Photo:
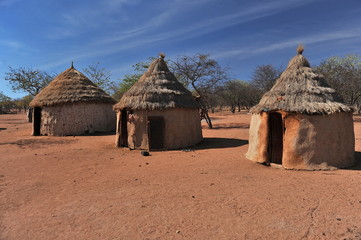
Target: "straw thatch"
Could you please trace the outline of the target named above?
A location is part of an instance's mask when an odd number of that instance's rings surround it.
[[[119,103],[114,106],[115,111],[116,110],[127,108],[142,110],[150,110],[172,108],[199,108],[198,104],[194,99],[190,91],[187,90],[176,78],[173,73],[170,72],[164,59],[164,55],[162,55],[153,61],[148,69],[134,85],[124,94]]]
[[[288,112],[292,112],[306,114],[331,114],[339,112],[352,112],[353,109],[340,102],[334,89],[330,88],[321,74],[315,73],[311,68],[309,63],[306,58],[302,55],[303,47],[299,46],[297,50],[298,54],[290,61],[286,69],[278,79],[270,91],[264,94],[258,105],[254,106],[251,110],[252,113],[268,112],[282,110]]]
[[[39,94],[37,94],[30,104],[31,107],[39,107],[56,105],[69,103],[84,102],[92,102],[109,103],[114,104],[116,101],[90,80],[83,74],[76,70],[73,66],[60,74],[54,79],[50,82],[48,86],[43,89]]]

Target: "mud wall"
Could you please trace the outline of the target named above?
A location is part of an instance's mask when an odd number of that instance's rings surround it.
[[[350,113],[338,113],[330,115],[312,115],[292,114],[281,112],[284,124],[283,148],[282,167],[289,169],[319,169],[342,168],[354,165],[354,151],[355,143],[352,114]],[[269,129],[268,124],[268,113],[262,113],[260,114],[254,114],[251,119],[249,134],[249,148],[246,157],[254,162],[266,163],[270,162],[268,154]]]
[[[128,140],[129,148],[134,149],[147,149],[149,148],[147,123],[150,116],[157,117],[164,117],[164,149],[177,149],[184,148],[195,145],[203,139],[200,119],[198,109],[188,109],[178,108],[176,109],[172,109],[149,111],[139,110],[135,110],[129,120],[127,125],[128,129]]]
[[[133,116],[129,116],[129,120],[127,124],[128,136],[128,145],[130,149],[148,149],[148,141],[147,120],[147,112],[142,110],[134,110]]]
[[[264,113],[258,114],[253,114],[251,118],[249,133],[249,147],[246,156],[250,160],[261,163],[264,163],[268,161],[268,136],[269,132],[268,123],[268,114]]]
[[[58,136],[75,135],[90,134],[96,132],[107,132],[114,131],[116,126],[116,116],[112,108],[112,104],[100,103],[76,103],[70,104],[56,106],[42,107],[41,116],[41,126],[40,131],[41,135],[49,135]]]
[[[284,138],[284,148],[282,164],[285,168],[296,169],[328,169],[333,167],[338,168],[348,167],[354,165],[354,150],[355,144],[352,113],[337,113],[330,115],[303,115],[299,114],[289,115],[284,119],[286,128]]]

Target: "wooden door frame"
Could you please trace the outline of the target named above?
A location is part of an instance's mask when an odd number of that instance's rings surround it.
[[[164,141],[165,125],[165,121],[163,116],[148,116],[147,119],[147,127],[148,143],[148,150],[163,150],[164,148]],[[162,125],[162,131],[163,135],[162,144],[163,145],[162,148],[158,149],[151,149],[151,134],[150,123],[152,119],[161,119]]]
[[[284,142],[285,126],[283,114],[279,112],[270,112],[268,117],[268,153],[269,159],[268,161],[269,163],[278,164],[282,165],[283,161],[283,154]],[[274,116],[278,115],[281,119],[282,127],[281,125],[282,139],[281,143],[282,143],[281,149],[282,147],[281,155],[281,159],[277,161],[281,161],[279,162],[276,161],[278,160],[274,160],[273,157],[273,155],[272,142],[273,144],[272,135],[273,137],[272,129],[271,118],[272,114]]]

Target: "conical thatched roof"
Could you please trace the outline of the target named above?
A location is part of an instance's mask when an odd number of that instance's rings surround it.
[[[47,106],[70,103],[81,102],[108,102],[112,104],[116,102],[115,100],[96,85],[83,74],[77,70],[73,66],[60,74],[54,79],[50,82],[48,86],[43,89],[39,94],[37,94],[30,104],[31,107],[38,107]]]
[[[298,54],[290,61],[286,69],[276,81],[276,82],[270,91],[264,94],[258,105],[253,107],[250,112],[255,113],[274,111],[281,110],[288,112],[293,112],[305,114],[332,114],[338,112],[352,112],[353,109],[340,102],[334,89],[330,88],[323,77],[323,75],[315,73],[311,68],[309,63],[306,58],[302,55],[303,47],[299,46],[297,50]]]
[[[198,108],[199,106],[192,96],[191,92],[186,89],[176,78],[173,73],[170,72],[164,59],[164,55],[162,55],[153,61],[146,72],[139,79],[122,97],[119,103],[114,106],[114,110],[126,108],[148,110],[172,108]]]

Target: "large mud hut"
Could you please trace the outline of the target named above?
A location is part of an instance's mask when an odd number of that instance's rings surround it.
[[[34,108],[33,113],[33,130],[32,135],[49,135],[58,136],[75,135],[90,134],[96,132],[109,132],[115,130],[115,115],[112,106],[116,101],[90,80],[83,74],[72,66],[60,74],[55,78],[31,101],[30,106]]]
[[[202,135],[201,122],[199,114],[199,106],[191,94],[176,78],[173,73],[170,72],[164,59],[164,55],[162,55],[151,63],[148,69],[132,87],[123,95],[118,104],[113,107],[117,114],[116,147],[128,147],[132,149],[156,150],[175,149],[184,148],[195,145],[202,140]]]
[[[304,48],[300,45],[297,50],[298,54],[290,61],[286,69],[276,81],[272,89],[263,96],[259,103],[251,109],[252,116],[249,134],[249,147],[246,157],[251,160],[256,162],[270,164],[270,163],[279,164],[288,169],[323,169],[348,167],[354,165],[354,150],[355,144],[352,113],[352,109],[339,101],[335,90],[327,85],[323,76],[312,70],[308,61],[302,54]]]

